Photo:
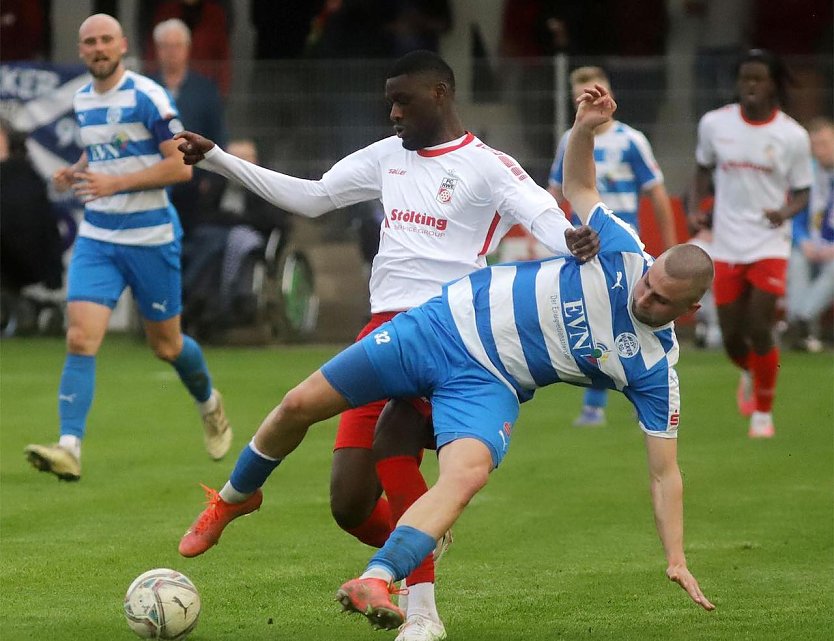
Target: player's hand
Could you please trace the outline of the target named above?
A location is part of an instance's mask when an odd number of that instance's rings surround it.
[[[600,246],[598,233],[589,226],[585,225],[577,228],[566,230],[565,233],[566,244],[569,251],[581,262],[585,262],[593,258],[599,251]]]
[[[183,131],[174,136],[174,140],[179,140],[182,142],[178,146],[178,150],[184,154],[184,161],[186,165],[193,165],[204,159],[206,153],[216,146],[214,142],[198,134],[188,131]]]
[[[694,602],[701,606],[704,610],[711,611],[716,607],[706,598],[700,588],[696,579],[689,571],[685,565],[674,565],[667,568],[666,573],[667,577],[681,586],[687,592]]]
[[[593,88],[586,88],[581,96],[577,97],[577,110],[575,122],[575,126],[587,127],[593,130],[598,126],[610,121],[617,107],[616,103],[606,89],[599,84],[595,84]]]
[[[763,213],[768,222],[771,228],[776,228],[780,227],[787,218],[782,210],[767,210]]]
[[[57,170],[53,173],[52,178],[53,183],[58,192],[62,192],[66,191],[72,186],[74,179],[74,175],[76,172],[74,165],[70,165]]]
[[[73,175],[74,180],[73,187],[76,196],[85,203],[95,199],[112,195],[122,190],[121,185],[121,177],[113,175],[83,171],[76,171]]]

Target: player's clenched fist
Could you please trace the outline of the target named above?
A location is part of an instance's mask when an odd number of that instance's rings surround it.
[[[177,149],[184,154],[184,162],[188,165],[193,165],[204,159],[206,153],[216,146],[214,142],[198,134],[186,130],[175,135],[173,139],[181,141]]]

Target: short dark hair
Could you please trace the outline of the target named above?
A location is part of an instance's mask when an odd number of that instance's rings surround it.
[[[794,79],[789,69],[782,59],[776,54],[768,50],[759,48],[755,48],[747,51],[739,60],[736,69],[736,75],[737,77],[741,67],[744,63],[756,62],[761,63],[768,67],[769,73],[777,88],[777,98],[781,106],[786,106],[788,101],[788,94],[787,90],[788,86],[794,84]]]
[[[455,77],[452,69],[441,56],[430,50],[415,50],[404,55],[396,61],[390,70],[387,78],[391,78],[402,75],[425,73],[435,73],[448,85],[451,90],[455,91]]]

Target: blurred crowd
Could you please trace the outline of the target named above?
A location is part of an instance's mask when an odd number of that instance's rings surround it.
[[[502,82],[517,85],[515,109],[525,137],[526,170],[546,186],[557,143],[552,126],[555,76],[552,56],[569,54],[573,69],[591,61],[604,67],[615,81],[619,120],[639,125],[650,141],[662,102],[656,96],[666,91],[671,12],[681,10],[698,23],[693,112],[696,116],[734,100],[736,59],[740,52],[754,45],[790,58],[793,82],[786,111],[809,129],[815,159],[815,183],[807,213],[794,219],[794,249],[782,325],[792,346],[818,352],[831,339],[831,300],[834,297],[834,237],[831,229],[834,130],[831,124],[830,70],[819,68],[816,56],[832,55],[832,5],[827,0],[502,0],[496,51],[488,51],[486,35],[474,24],[467,36],[473,61],[487,61],[486,69],[500,69],[499,59],[510,71]],[[235,58],[245,57],[260,62],[287,61],[276,78],[275,67],[257,67],[248,80],[255,103],[263,91],[305,91],[305,63],[339,60],[316,77],[325,84],[322,118],[331,124],[330,135],[317,150],[324,165],[387,134],[378,78],[362,62],[369,59],[385,61],[419,48],[444,53],[444,41],[456,28],[456,10],[467,0],[144,0],[135,4],[136,37],[131,47],[143,70],[173,95],[186,127],[249,159],[271,157],[260,141],[229,132],[249,131],[259,116],[292,128],[296,124],[298,106],[276,115],[275,111],[251,109],[250,129],[226,117],[231,95],[240,81],[233,76]],[[206,311],[206,300],[229,295],[229,283],[205,271],[205,254],[231,260],[251,242],[263,242],[273,229],[291,234],[291,217],[197,169],[191,182],[174,187],[170,194],[184,224],[184,323],[228,317],[231,302]],[[66,249],[67,225],[61,222],[35,159],[26,156],[25,136],[11,122],[3,122],[0,158],[2,160],[3,326],[6,334],[21,330],[14,303],[34,285],[48,290],[61,290],[60,253]],[[54,61],[55,6],[52,0],[5,0],[0,10],[0,63]],[[369,205],[356,206],[345,218],[367,265],[375,254],[381,213]],[[247,22],[255,38],[245,52],[231,46],[238,22]],[[473,100],[500,81],[476,72],[472,77]],[[118,13],[120,3],[94,0],[93,12]]]

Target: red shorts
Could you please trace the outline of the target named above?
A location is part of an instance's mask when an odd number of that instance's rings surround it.
[[[787,259],[769,258],[746,264],[730,263],[719,261],[714,262],[715,274],[713,288],[713,292],[716,305],[724,305],[737,301],[751,286],[779,297],[785,295],[786,285]]]
[[[367,449],[372,449],[374,434],[378,419],[387,402],[387,399],[347,410],[341,414],[333,450],[349,447]],[[383,312],[373,314],[369,322],[359,333],[355,342],[357,342],[400,312]],[[431,416],[431,404],[426,398],[413,398],[408,400],[422,415],[427,417]]]

